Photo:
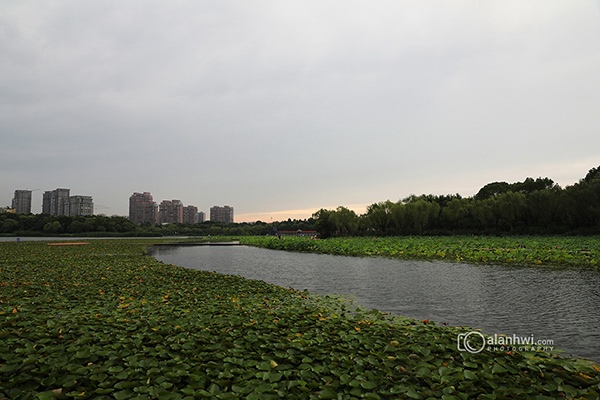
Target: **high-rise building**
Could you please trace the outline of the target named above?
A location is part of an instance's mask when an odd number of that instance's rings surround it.
[[[149,223],[154,225],[158,224],[158,207],[150,192],[145,192],[141,193],[135,192],[129,199],[129,220],[137,224]]]
[[[186,224],[196,224],[198,221],[198,210],[197,206],[189,205],[183,208],[183,223]]]
[[[93,200],[91,196],[74,195],[69,197],[68,206],[68,216],[92,216],[94,208],[93,205]]]
[[[233,223],[234,219],[234,211],[233,207],[227,206],[220,207],[222,206],[214,206],[210,208],[210,221],[229,223]]]
[[[42,213],[45,214],[52,214],[51,211],[51,203],[52,191],[45,191],[42,196]]]
[[[85,216],[89,216],[93,215],[93,200],[91,196],[82,196],[80,195],[70,196],[70,189],[59,188],[51,191],[44,191],[43,196],[42,213],[58,216],[77,216],[81,215]]]
[[[60,188],[55,190],[49,191],[44,191],[43,196],[42,213],[46,214],[55,215],[62,215],[66,216],[69,215],[69,205],[70,189],[62,189]]]
[[[201,212],[198,212],[198,223],[203,223],[205,220],[205,213],[203,211],[199,211]]]
[[[12,207],[16,213],[24,213],[29,214],[31,213],[31,209],[32,191],[30,190],[15,190],[14,195],[12,202]]]
[[[183,203],[179,200],[163,200],[159,206],[159,224],[170,223],[183,223]]]

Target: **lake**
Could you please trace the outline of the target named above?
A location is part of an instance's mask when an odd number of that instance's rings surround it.
[[[159,261],[191,268],[241,276],[319,294],[341,294],[349,297],[362,306],[422,320],[426,319],[440,323],[478,328],[489,334],[501,333],[527,337],[534,336],[536,340],[551,340],[568,355],[585,357],[600,363],[600,273],[591,270],[475,265],[434,261],[415,261],[379,258],[365,258],[286,252],[243,246],[196,246],[188,247],[162,246],[152,248],[151,253]]]

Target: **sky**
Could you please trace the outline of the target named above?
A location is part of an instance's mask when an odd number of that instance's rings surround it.
[[[474,195],[485,184],[496,181],[517,182],[529,177],[548,177],[564,187],[575,183],[600,163],[600,1],[402,1],[154,1],[0,1],[0,206],[10,205],[15,189],[33,189],[33,213],[41,212],[42,192],[67,187],[73,195],[93,195],[96,214],[127,215],[131,193],[149,191],[156,201],[178,199],[207,213],[214,204],[234,206],[236,222],[261,220],[266,222],[309,217],[318,209],[345,206],[362,214],[368,205],[387,200],[397,201],[412,194],[449,194]]]

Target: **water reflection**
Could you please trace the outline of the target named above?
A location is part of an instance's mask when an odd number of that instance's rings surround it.
[[[275,251],[244,246],[224,247],[159,247],[154,249],[154,255],[158,260],[187,267],[243,276],[321,294],[340,294],[352,296],[360,305],[405,316],[479,328],[488,333],[504,333],[553,340],[557,346],[572,354],[600,361],[600,275],[597,271],[542,268],[525,268],[461,264],[440,262],[394,260],[377,258],[360,258]]]

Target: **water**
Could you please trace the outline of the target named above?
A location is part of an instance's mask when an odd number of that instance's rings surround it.
[[[196,247],[157,247],[152,250],[154,256],[161,261],[192,268],[242,276],[320,294],[340,294],[351,296],[359,305],[404,316],[481,329],[488,334],[501,333],[526,337],[534,336],[536,340],[551,340],[568,355],[584,357],[600,363],[600,272],[588,270],[491,266],[438,262],[397,260],[378,258],[361,258],[277,251],[243,246],[221,247],[200,246]]]

